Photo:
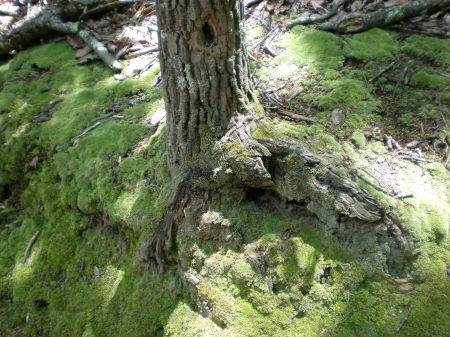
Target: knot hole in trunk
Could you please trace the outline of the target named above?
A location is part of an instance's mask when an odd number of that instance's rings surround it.
[[[216,44],[217,40],[217,29],[212,17],[208,14],[205,18],[202,28],[202,33],[205,44],[205,46],[210,47]]]

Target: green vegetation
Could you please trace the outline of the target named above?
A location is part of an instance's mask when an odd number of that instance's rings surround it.
[[[147,120],[162,103],[162,89],[153,89],[150,84],[159,70],[155,67],[141,80],[113,81],[111,72],[98,64],[80,68],[73,59],[73,51],[65,43],[51,43],[22,52],[0,68],[2,109],[0,124],[2,128],[1,143],[0,185],[2,198],[7,206],[2,212],[0,239],[0,330],[4,336],[35,336],[43,333],[55,336],[130,335],[157,335],[174,303],[172,295],[166,286],[174,278],[169,274],[163,280],[143,271],[134,258],[140,242],[150,235],[164,214],[170,183],[165,163],[164,128],[149,126]],[[24,258],[25,248],[35,230],[41,233],[25,264]],[[98,119],[102,118],[98,127],[83,136],[74,144],[70,141]],[[155,289],[151,294],[146,291],[149,286]],[[159,311],[147,310],[157,305]],[[124,118],[110,118],[117,114]]]
[[[292,168],[283,181],[286,205],[281,210],[269,196],[258,201],[229,199],[225,196],[211,205],[207,220],[221,228],[182,229],[177,239],[180,260],[186,270],[170,270],[161,277],[138,262],[141,249],[165,215],[171,191],[166,162],[165,126],[151,126],[149,119],[162,105],[162,89],[150,86],[160,69],[155,65],[139,80],[114,81],[112,72],[100,64],[77,66],[72,50],[64,43],[49,43],[21,52],[0,67],[0,314],[0,336],[231,336],[337,336],[396,336],[445,337],[450,329],[450,284],[446,269],[450,264],[448,241],[448,172],[438,163],[420,166],[390,159],[385,146],[363,132],[363,128],[381,125],[395,135],[422,122],[426,128],[447,113],[449,79],[441,75],[448,64],[448,41],[414,36],[398,42],[392,34],[376,29],[346,38],[296,26],[277,46],[280,55],[257,69],[259,78],[279,83],[288,79],[293,85],[284,97],[298,90],[302,92],[286,109],[315,118],[319,123],[290,122],[273,117],[270,123],[258,125],[255,137],[281,139],[286,136],[307,142],[312,151],[335,164],[342,175],[358,174],[357,183],[388,211],[396,208],[406,227],[400,229],[414,242],[414,259],[402,279],[389,278],[372,259],[355,255],[327,233],[320,232],[317,218],[308,215],[307,208],[321,207],[320,202],[331,202],[325,192],[320,200],[310,178],[324,173],[299,161],[291,154],[281,159]],[[365,172],[375,163],[399,167],[409,174],[397,176],[398,186],[414,196],[399,200],[372,186],[377,179]],[[330,112],[337,107],[345,113],[346,120],[340,127],[329,127]],[[402,63],[371,83],[367,81],[394,60]],[[308,205],[290,202],[293,194],[317,201]],[[180,275],[187,271],[200,280],[194,287]],[[26,247],[37,230],[41,233],[26,258]],[[232,150],[245,158],[247,148],[235,146]],[[353,245],[372,247],[361,237],[357,237]],[[252,37],[257,38],[261,31],[255,26]],[[76,138],[98,122],[98,127]],[[405,86],[404,75],[410,78]]]

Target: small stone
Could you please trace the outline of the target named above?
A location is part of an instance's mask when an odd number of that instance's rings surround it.
[[[51,106],[53,106],[63,101],[63,99],[59,97],[57,98],[56,98],[50,101],[49,104]]]
[[[417,140],[414,140],[406,144],[406,147],[409,148],[414,148],[418,146],[421,142]]]
[[[150,120],[150,124],[153,126],[157,126],[166,122],[166,111],[164,108],[160,108],[155,111]]]
[[[194,286],[200,283],[200,279],[195,275],[189,272],[187,272],[184,274],[187,281],[188,282]]]
[[[114,77],[115,80],[122,81],[126,79],[127,77],[123,74],[115,74]]]
[[[330,115],[330,124],[335,127],[341,125],[345,120],[345,115],[341,109],[337,108],[333,110]]]
[[[96,266],[94,266],[93,270],[95,278],[99,278],[100,276],[100,271],[98,267]]]
[[[31,161],[29,164],[30,168],[35,169],[37,166],[39,159],[39,157],[35,156]]]

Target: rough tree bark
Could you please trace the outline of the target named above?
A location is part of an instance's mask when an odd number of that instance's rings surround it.
[[[163,266],[170,259],[178,226],[185,221],[182,210],[192,198],[192,182],[211,172],[212,156],[214,143],[224,135],[229,126],[233,116],[244,115],[248,112],[246,102],[253,99],[249,80],[245,49],[240,26],[243,15],[243,3],[238,0],[179,0],[169,1],[159,0],[157,4],[161,70],[165,93],[165,102],[167,113],[168,137],[168,160],[176,192],[167,216],[153,236],[148,247],[148,258],[162,271]]]
[[[410,255],[410,245],[404,237],[395,217],[384,215],[385,211],[369,194],[347,178],[334,172],[329,160],[310,152],[308,142],[291,139],[254,138],[252,134],[254,130],[268,122],[262,114],[257,113],[257,103],[253,96],[247,66],[241,24],[243,5],[241,0],[158,0],[157,7],[159,24],[160,58],[167,113],[169,166],[172,174],[175,193],[164,220],[141,251],[142,262],[153,264],[160,273],[170,263],[182,263],[177,254],[176,239],[178,230],[190,228],[194,233],[201,223],[201,216],[213,206],[213,201],[228,193],[231,197],[245,198],[247,191],[274,195],[274,202],[293,201],[306,205],[309,212],[316,215],[329,235],[351,243],[359,235],[365,235],[370,240],[381,240],[391,247],[387,259],[388,269],[397,270]]]
[[[159,1],[157,5],[160,42],[160,56],[165,92],[165,99],[168,115],[169,163],[173,173],[178,173],[200,165],[199,161],[204,154],[210,151],[214,141],[222,136],[229,125],[231,118],[238,113],[246,113],[247,106],[245,102],[252,99],[245,51],[240,26],[243,15],[242,1],[234,0],[211,0],[207,1],[193,0],[179,0],[177,1]]]

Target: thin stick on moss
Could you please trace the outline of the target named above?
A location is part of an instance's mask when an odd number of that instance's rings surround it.
[[[31,237],[30,241],[29,241],[25,251],[23,263],[26,264],[29,257],[31,253],[32,248],[35,243],[37,240],[40,234],[40,232],[38,231]]]
[[[371,83],[377,79],[382,75],[388,71],[393,68],[396,63],[394,60],[393,62],[388,65],[388,66],[383,69],[372,78],[367,81],[370,83]]]
[[[411,304],[408,308],[406,313],[399,325],[396,331],[398,334],[402,328],[405,324],[408,319],[410,314],[412,310],[412,306]]]
[[[72,138],[71,142],[69,143],[73,146],[76,145],[80,138],[89,132],[97,128],[102,123],[98,122],[92,126],[85,129],[84,129],[82,133]]]

